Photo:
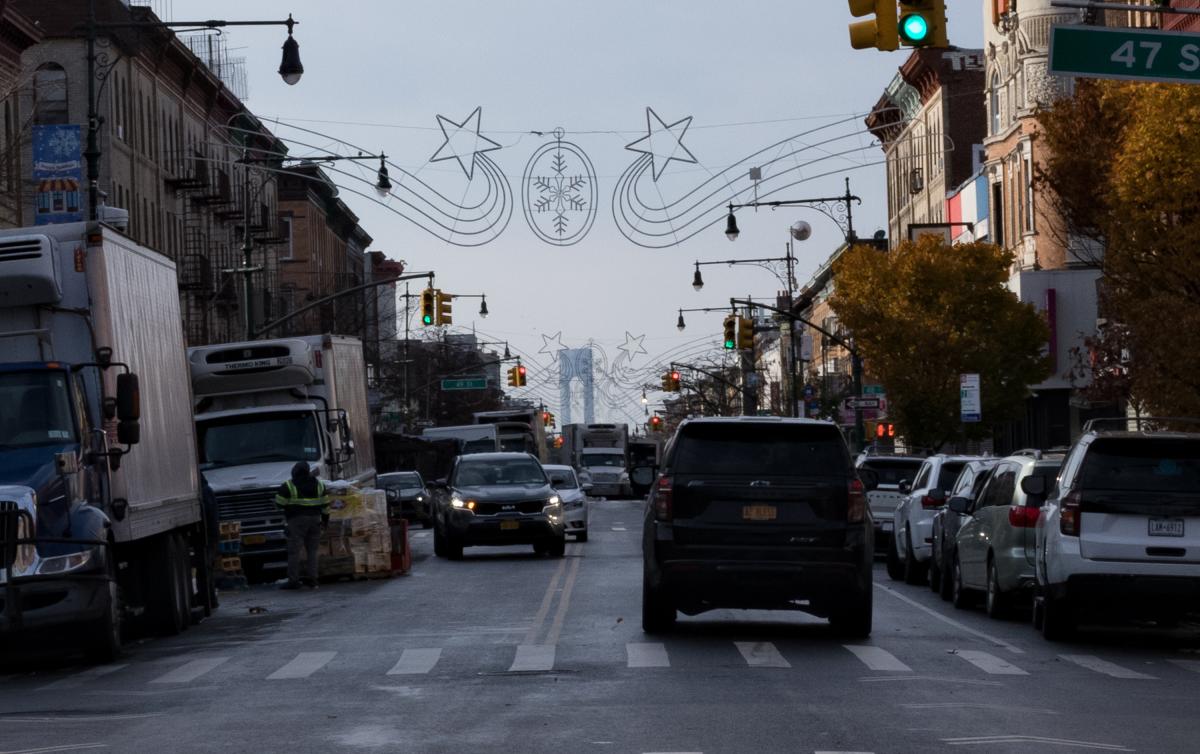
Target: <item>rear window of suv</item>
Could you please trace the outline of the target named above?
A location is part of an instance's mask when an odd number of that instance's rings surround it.
[[[1138,437],[1134,438],[1098,438],[1089,446],[1079,474],[1078,488],[1091,490],[1126,491],[1150,491],[1200,494],[1200,439],[1175,437],[1165,438]]]
[[[877,473],[880,485],[898,485],[900,481],[907,480],[911,482],[923,462],[919,459],[870,459],[862,462],[861,466]]]
[[[965,462],[947,462],[942,464],[939,474],[937,489],[945,491],[950,491],[962,470],[966,464]]]
[[[671,467],[676,474],[702,474],[766,476],[827,476],[840,473],[850,474],[850,459],[844,442],[835,428],[825,425],[721,424],[694,424],[684,428],[676,441]]]

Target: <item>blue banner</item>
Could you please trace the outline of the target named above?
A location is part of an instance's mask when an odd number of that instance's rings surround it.
[[[37,185],[35,189],[35,225],[81,221],[85,218],[82,209],[82,165],[80,125],[39,125],[32,128],[32,177]]]

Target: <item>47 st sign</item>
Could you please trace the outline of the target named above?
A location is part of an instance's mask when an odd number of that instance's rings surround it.
[[[1053,27],[1050,41],[1049,66],[1050,73],[1084,77],[1189,83],[1200,82],[1200,35],[1189,33],[1117,28],[1106,28],[1074,25]]]

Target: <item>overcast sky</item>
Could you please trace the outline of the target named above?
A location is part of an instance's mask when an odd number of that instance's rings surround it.
[[[676,331],[677,308],[728,306],[729,296],[771,297],[781,286],[769,271],[753,266],[705,266],[703,292],[691,290],[693,261],[782,256],[791,223],[803,219],[812,224],[813,237],[795,247],[801,286],[841,241],[836,224],[810,209],[739,211],[740,239],[732,244],[724,238],[724,202],[750,186],[747,166],[765,164],[764,177],[795,184],[769,198],[796,199],[839,195],[846,175],[863,204],[854,207],[855,230],[864,238],[887,225],[882,153],[863,130],[862,120],[909,53],[850,49],[847,4],[836,0],[751,0],[739,4],[706,0],[433,0],[422,2],[387,0],[167,0],[163,12],[177,19],[261,20],[294,14],[305,74],[298,86],[286,87],[276,73],[284,30],[274,27],[234,29],[226,36],[233,56],[245,56],[250,108],[292,145],[292,154],[354,151],[338,142],[388,154],[400,198],[376,204],[370,184],[335,175],[377,249],[417,270],[436,270],[438,287],[454,293],[486,293],[491,316],[478,319],[478,299],[457,301],[454,324],[475,328],[489,339],[509,341],[531,367],[529,395],[556,408],[558,388],[546,382],[553,361],[544,337],[559,334],[567,348],[596,343],[598,360],[617,376],[596,406],[601,418],[640,420],[640,382],[658,384],[657,366],[671,359],[687,360],[718,347],[721,314],[686,313],[687,331]],[[524,209],[547,192],[524,189],[523,175],[540,148],[554,144],[556,127],[570,145],[563,175],[583,172],[580,152],[591,161],[596,178],[573,193],[597,208],[592,226],[574,246],[550,245],[529,227]],[[618,207],[668,206],[658,226],[685,230],[651,238],[639,224],[630,232],[640,240],[669,244],[712,221],[711,227],[665,248],[643,248],[623,235],[614,219],[614,188],[644,154],[627,147],[655,153],[617,201]],[[478,209],[452,209],[484,202],[508,222],[473,237],[495,239],[472,249],[448,243],[422,229],[432,223],[412,210],[427,200],[426,208],[459,214],[462,230],[484,229]],[[949,39],[963,48],[982,45],[981,1],[952,0]],[[553,213],[533,213],[544,237],[570,236],[586,223],[587,212],[565,212],[565,230],[553,227]],[[553,178],[552,148],[538,159],[531,175]],[[501,146],[471,158],[471,150],[494,146],[473,138],[475,121],[481,135]],[[655,111],[656,138],[648,141],[647,107]]]

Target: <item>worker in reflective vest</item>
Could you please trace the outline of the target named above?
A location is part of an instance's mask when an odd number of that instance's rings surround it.
[[[278,489],[275,502],[284,512],[286,523],[288,566],[288,578],[282,589],[295,590],[307,585],[311,590],[317,588],[319,542],[323,522],[327,520],[328,504],[323,483],[313,477],[307,462],[296,462],[291,471],[291,478]],[[307,557],[306,577],[302,579],[300,573],[301,548],[303,548]]]

